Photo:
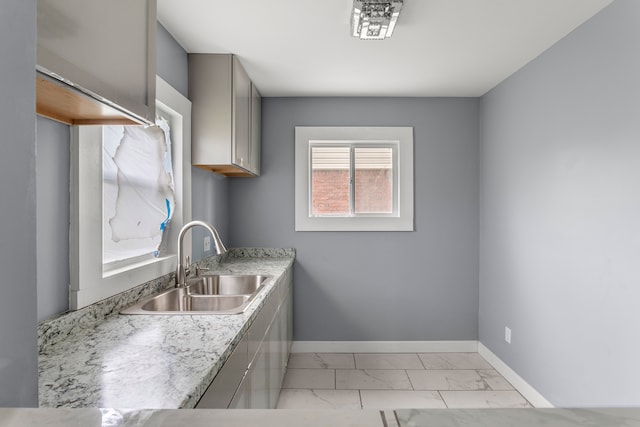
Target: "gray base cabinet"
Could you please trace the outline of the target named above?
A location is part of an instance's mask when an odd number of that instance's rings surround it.
[[[248,360],[247,356],[248,340],[246,335],[234,350],[197,405],[196,408],[226,408],[235,395],[239,383],[247,370]]]
[[[276,407],[290,352],[292,339],[292,273],[290,268],[276,286],[236,348],[221,369],[197,405],[196,409],[215,408],[246,409],[271,409]]]

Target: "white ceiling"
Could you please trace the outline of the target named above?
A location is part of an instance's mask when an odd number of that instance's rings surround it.
[[[609,4],[613,0],[406,0],[393,37],[383,41],[363,41],[350,36],[350,15],[352,0],[158,0],[158,19],[189,53],[234,53],[239,57],[250,77],[264,96],[481,96]]]

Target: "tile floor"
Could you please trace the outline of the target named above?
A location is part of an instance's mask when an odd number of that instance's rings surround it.
[[[293,353],[290,358],[278,404],[279,409],[378,409],[382,410],[408,408],[513,408],[532,407],[525,398],[517,391],[485,360],[478,353],[409,353],[405,354],[357,353]]]

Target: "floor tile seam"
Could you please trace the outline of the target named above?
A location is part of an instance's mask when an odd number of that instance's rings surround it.
[[[286,390],[307,390],[311,391],[316,390],[322,390],[327,391],[325,390],[345,391],[356,391],[360,389],[330,389],[319,387],[314,387],[316,386],[312,387],[304,387],[290,388],[286,388]]]
[[[383,410],[381,410],[379,411],[381,418],[382,426],[385,427],[389,427],[388,423],[387,422],[386,417]]]
[[[422,390],[418,390],[399,388],[360,388],[356,389],[348,388],[336,388],[336,390],[341,390],[343,391],[348,390],[369,391],[420,391]]]
[[[327,370],[343,370],[358,369],[356,368],[335,367],[289,367],[286,369],[291,370],[314,370],[318,371]]]
[[[376,367],[372,368],[362,367],[335,367],[329,366],[325,367],[311,366],[306,367],[287,367],[287,369],[296,370],[302,369],[315,370],[327,370],[331,369],[340,370],[402,370],[425,371],[496,371],[495,369],[479,368],[426,368],[404,367],[396,367],[382,368]]]
[[[394,366],[396,367],[388,368],[360,368],[356,367],[355,369],[358,369],[364,371],[425,371],[426,369],[410,367],[402,367]],[[342,368],[345,369],[350,369],[348,368]]]
[[[416,354],[418,358],[418,359],[425,370],[427,369],[426,363],[424,361],[420,356],[419,353],[416,353]]]
[[[294,368],[288,367],[287,370],[310,370],[319,371],[326,370],[345,369],[351,369],[349,368],[328,368],[330,367],[324,368],[317,368],[313,367],[309,368],[305,367],[292,367]]]
[[[473,367],[462,367],[464,368],[456,367],[439,367],[435,368],[431,367],[431,368],[428,367],[424,369],[427,370],[432,370],[436,371],[445,370],[465,370],[465,371],[469,370],[482,371],[482,370],[487,371],[497,371],[497,370],[493,368],[489,368],[481,367],[483,368]],[[421,369],[417,369],[415,370],[419,370]]]
[[[449,405],[442,394],[441,391],[438,391],[438,396],[439,394],[440,398],[443,402],[446,408],[448,409],[450,408]]]
[[[488,369],[466,368],[431,368],[421,369],[405,368],[406,370],[421,371],[477,371],[493,371],[492,369]]]
[[[401,370],[424,371],[476,371],[479,375],[479,371],[494,371],[503,378],[496,369],[490,368],[426,368],[404,367],[396,367],[382,368],[376,367],[372,368],[362,367],[335,367],[329,366],[325,367],[321,366],[309,366],[307,367],[287,367],[288,370],[299,370],[303,369],[312,370],[327,370],[331,369],[338,370]]]
[[[360,392],[365,391],[386,391],[390,392],[397,391],[420,392],[435,392],[439,393],[441,392],[456,391],[475,392],[492,391],[511,392],[515,392],[515,390],[462,390],[440,389],[414,389],[372,389],[365,388],[355,389],[333,389],[318,387],[298,387],[294,388],[281,388],[284,390],[306,390],[310,391],[319,390],[327,391],[325,390],[346,391],[357,391],[361,394]]]
[[[393,410],[393,414],[397,424],[398,424],[399,427],[400,425],[400,420],[396,410]]]
[[[416,395],[421,394],[424,392],[429,392],[432,394],[437,394],[442,398],[441,394],[439,393],[442,391],[451,391],[449,390],[419,390],[397,389],[359,389],[360,392],[364,391],[365,392],[370,391],[391,392],[404,392],[415,393]]]
[[[365,352],[355,352],[354,355],[376,355],[378,356],[383,355],[387,356],[388,355],[392,356],[395,355],[415,355],[419,357],[419,354],[440,354],[438,353],[427,353],[405,352],[377,352],[373,353]]]
[[[407,377],[411,386],[414,391],[416,390],[415,386],[412,380],[411,381],[411,376],[409,374],[409,370],[405,370],[405,374]]]
[[[516,390],[494,390],[472,389],[396,389],[398,388],[392,389],[387,388],[383,389],[379,389],[361,388],[357,389],[345,388],[335,389],[319,387],[303,387],[287,388],[283,387],[282,390],[307,390],[311,391],[316,390],[320,390],[351,391],[390,391],[388,392],[397,391],[422,392],[426,391],[439,393],[444,392],[509,392],[516,393],[523,397],[529,403],[527,399],[520,393]]]
[[[346,355],[350,354],[352,355],[356,353],[350,352],[293,352],[291,353],[290,354],[290,358],[295,357],[299,355]]]
[[[345,371],[345,370],[366,371],[406,371],[408,370],[423,371],[422,369],[418,369],[398,368],[338,368],[335,369]]]
[[[415,388],[412,390],[417,391],[431,391],[435,392],[448,391],[493,391],[495,390],[478,389],[474,389],[454,388]],[[496,390],[499,391],[509,391],[507,390]]]

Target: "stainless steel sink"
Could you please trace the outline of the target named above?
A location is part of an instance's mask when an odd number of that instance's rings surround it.
[[[252,296],[250,295],[238,295],[216,296],[210,296],[194,295],[186,299],[188,311],[203,311],[210,312],[235,311],[242,307],[244,309],[236,312],[240,312],[244,311],[245,302],[246,304]]]
[[[206,275],[187,280],[187,289],[189,294],[208,295],[247,295],[252,294],[260,288],[267,277],[262,275]]]
[[[265,282],[270,276],[258,275],[206,275],[188,280],[186,287],[171,289],[149,299],[143,301],[121,312],[121,314],[238,314],[244,312],[255,297],[264,287]]]

